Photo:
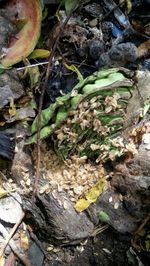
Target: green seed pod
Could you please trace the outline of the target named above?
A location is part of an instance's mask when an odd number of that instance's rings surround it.
[[[55,124],[50,125],[52,126],[47,126],[41,129],[40,135],[40,139],[44,139],[50,136],[54,131],[56,127]],[[26,142],[24,143],[27,145],[35,143],[37,140],[37,133],[28,138]]]
[[[69,98],[70,100],[71,94],[69,93],[65,95],[57,98],[55,103],[51,104],[50,105],[49,107],[43,110],[42,109],[41,118],[41,128],[42,128],[48,124],[53,116],[54,116],[56,109],[60,106],[65,105],[63,104],[67,105],[68,103]],[[36,117],[31,127],[31,132],[32,134],[36,132],[38,127],[38,118]]]
[[[50,121],[53,116],[58,105],[57,101],[56,103],[52,104],[47,108],[42,111],[41,116],[41,128],[42,128],[46,125],[47,125],[49,121]],[[38,117],[36,117],[31,127],[31,132],[32,134],[36,132],[38,127]]]
[[[126,78],[122,75],[124,74],[118,73],[113,73],[109,75],[108,78],[102,79],[100,79],[96,80],[95,84],[102,86],[101,87],[110,85],[114,82],[120,81],[125,79]]]
[[[91,83],[95,84],[93,83],[98,79],[100,79],[107,78],[110,74],[115,73],[119,71],[119,68],[114,68],[110,69],[98,71],[94,73],[90,76],[85,79],[77,84],[75,87],[75,89],[77,89],[80,93],[80,89],[87,84],[93,84]]]
[[[64,107],[60,107],[58,110],[56,117],[55,125],[57,126],[61,124],[67,117],[68,116],[68,112]]]
[[[72,109],[76,109],[81,100],[83,96],[82,94],[78,94],[78,95],[72,98],[71,101],[71,107]]]

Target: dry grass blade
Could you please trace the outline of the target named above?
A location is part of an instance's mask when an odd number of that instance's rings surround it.
[[[93,237],[94,237],[99,234],[106,230],[109,226],[107,223],[106,225],[102,226],[101,225],[95,228],[92,234],[90,235]]]

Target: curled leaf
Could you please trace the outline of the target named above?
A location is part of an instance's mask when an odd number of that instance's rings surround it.
[[[1,61],[2,64],[6,67],[10,66],[22,60],[22,59],[27,57],[34,49],[40,35],[42,12],[41,5],[39,0],[20,0],[16,1],[14,0],[10,0],[6,5],[5,10],[6,8],[6,13],[10,15],[10,19],[17,24],[18,21],[20,26],[22,26],[21,30],[16,34],[15,38],[11,39],[8,45],[8,47],[6,47],[5,46],[6,50],[4,57]],[[17,20],[16,17],[16,12],[17,14]]]

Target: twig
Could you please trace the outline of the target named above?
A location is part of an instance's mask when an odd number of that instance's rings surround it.
[[[23,67],[15,68],[15,70],[19,71],[29,69],[27,68],[32,68],[38,66],[48,65],[48,61],[44,61],[46,62],[41,62],[29,65]],[[81,65],[84,66],[90,67],[94,69],[97,69],[95,66],[89,65],[82,62],[71,61],[67,59],[65,59],[68,63],[75,64],[81,66]],[[58,50],[62,57],[63,56],[64,56],[61,52],[59,48]]]
[[[5,250],[5,249],[9,243],[10,239],[12,238],[18,227],[22,221],[25,215],[23,211],[22,214],[19,220],[14,226],[10,233],[11,234],[8,234],[6,238],[3,246],[0,250],[0,258],[2,256]]]
[[[48,83],[50,72],[51,71],[50,67],[52,64],[53,57],[58,45],[59,41],[60,38],[63,32],[65,27],[69,20],[71,16],[73,11],[66,17],[66,18],[62,25],[54,43],[53,48],[51,52],[49,57],[47,70],[46,72],[44,84],[43,83],[41,94],[39,103],[38,116],[38,122],[37,139],[37,158],[36,171],[34,187],[33,191],[32,200],[34,200],[36,195],[38,182],[40,174],[40,146],[41,142],[40,138],[41,124],[41,115],[43,103],[44,96]]]
[[[10,237],[11,233],[13,235],[12,232],[9,234],[8,233],[4,226],[1,223],[0,226],[0,231],[4,238],[5,239],[9,242],[9,247],[10,246],[12,250],[20,260],[25,266],[32,266],[31,262],[29,260],[26,256],[27,255],[22,254],[22,250],[18,247],[16,245],[14,241],[14,240],[11,239],[12,236]],[[14,229],[13,227],[12,231],[15,231],[16,231],[17,227],[16,225],[14,227],[16,227],[15,230]],[[24,216],[22,214],[22,220]],[[20,217],[20,222],[22,221]],[[17,224],[18,225],[19,225],[19,221]],[[8,240],[9,238],[9,241]]]
[[[48,63],[48,61],[44,61],[46,62],[41,62],[29,65],[22,67],[16,68],[17,71],[25,70],[25,69],[34,67],[39,66],[47,65]]]

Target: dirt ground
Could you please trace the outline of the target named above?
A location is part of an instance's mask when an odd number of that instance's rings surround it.
[[[98,235],[94,238],[90,238],[85,246],[83,246],[83,250],[82,252],[76,247],[63,248],[63,252],[53,255],[55,254],[49,256],[52,258],[47,258],[47,261],[45,265],[46,266],[50,265],[55,266],[78,266],[82,265],[89,266],[110,266],[108,265],[117,266],[123,265],[125,266],[132,265],[128,263],[127,252],[128,248],[129,250],[130,244],[130,235],[123,235],[119,234],[115,231],[113,229],[109,228],[104,232]],[[146,262],[145,266],[149,264],[147,263]]]

